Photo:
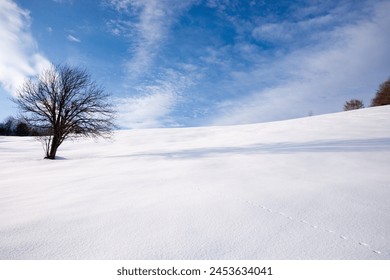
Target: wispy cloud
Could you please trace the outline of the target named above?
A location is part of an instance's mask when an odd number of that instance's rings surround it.
[[[183,64],[178,66],[173,64],[168,66],[160,65],[156,66],[156,61],[170,34],[172,25],[185,9],[190,6],[193,0],[179,1],[169,0],[165,1],[153,0],[108,0],[108,4],[117,11],[117,17],[107,21],[107,27],[114,36],[122,36],[128,40],[129,48],[128,47],[129,57],[124,65],[127,78],[124,83],[130,96],[117,99],[120,123],[121,128],[139,128],[169,126],[176,126],[180,124],[170,116],[179,103],[183,101],[181,95],[185,89],[191,86],[195,79],[191,66]],[[131,84],[131,90],[126,86]],[[181,68],[179,72],[176,68]]]
[[[73,4],[73,1],[75,0],[51,0],[54,2],[62,4],[68,3],[66,4]]]
[[[128,70],[129,78],[136,79],[141,75],[147,73],[153,64],[158,54],[170,32],[171,25],[181,13],[193,3],[193,0],[177,1],[169,0],[165,1],[153,0],[109,0],[110,6],[115,8],[119,13],[118,19],[111,19],[107,24],[112,34],[126,36],[132,39],[129,48],[129,52],[131,57],[127,62],[126,67]]]
[[[67,37],[67,38],[70,42],[74,42],[78,43],[82,41],[78,38],[74,36],[69,34]]]
[[[148,88],[148,93],[143,95],[134,96],[134,97],[121,98],[117,100],[117,107],[119,118],[119,126],[125,128],[146,128],[161,127],[165,125],[172,126],[173,120],[168,116],[176,103],[176,94],[168,89],[167,90],[160,86],[154,88]]]
[[[31,20],[28,11],[21,8],[11,0],[2,0],[0,3],[0,53],[0,82],[3,88],[14,95],[16,90],[22,83],[26,77],[34,75],[38,73],[44,68],[48,67],[50,63],[46,57],[39,51],[37,44],[32,35],[30,29],[30,24]]]
[[[363,17],[348,21],[341,25],[332,25],[331,29],[323,28],[315,44],[305,45],[300,45],[279,56],[274,56],[271,62],[264,61],[248,71],[231,71],[231,80],[225,82],[225,86],[233,84],[237,87],[246,87],[251,94],[241,97],[237,97],[219,102],[216,107],[217,115],[210,123],[215,124],[230,124],[249,123],[302,116],[306,116],[310,110],[313,114],[339,111],[346,100],[356,98],[368,101],[373,95],[372,89],[387,78],[390,74],[390,58],[388,54],[388,47],[390,43],[390,19],[386,11],[390,10],[390,2],[382,1],[366,8],[373,11]],[[272,40],[281,39],[286,32],[286,22],[279,25],[270,25],[265,28]],[[329,20],[332,15],[325,17],[321,16],[312,19],[312,24],[320,25]],[[253,36],[259,36],[257,27],[255,27]],[[307,23],[301,22],[299,28],[304,28]],[[267,28],[276,29],[271,32]],[[259,54],[253,53],[254,57]]]
[[[166,69],[162,78],[148,85],[141,85],[135,89],[136,93],[131,96],[116,99],[120,123],[118,124],[124,128],[147,128],[169,126],[181,126],[170,114],[174,111],[178,104],[184,101],[181,95],[185,90],[192,86],[196,77],[190,73],[197,71],[192,65],[183,65],[182,67],[187,74],[181,73],[172,69]]]

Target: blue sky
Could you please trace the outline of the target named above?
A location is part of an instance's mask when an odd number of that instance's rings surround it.
[[[86,68],[95,80],[110,92],[118,109],[118,124],[124,128],[168,127],[241,124],[279,120],[340,111],[345,101],[354,98],[362,99],[368,106],[379,85],[390,76],[390,58],[389,54],[390,36],[390,1],[323,1],[305,0],[299,1],[219,0],[0,0],[0,121],[17,111],[9,100],[25,78],[35,75],[52,63],[65,63]]]

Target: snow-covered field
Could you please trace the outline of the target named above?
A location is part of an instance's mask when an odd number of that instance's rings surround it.
[[[40,143],[31,138],[0,137],[0,259],[390,259],[390,106],[385,106],[340,113],[279,122],[238,126],[118,131],[112,142],[87,140],[65,143],[60,147],[57,161],[42,160],[43,152]]]

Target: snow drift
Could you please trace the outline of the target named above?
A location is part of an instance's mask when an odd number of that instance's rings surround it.
[[[390,259],[390,105],[347,112],[269,123],[236,126],[118,131],[111,142],[86,140],[65,143],[60,147],[57,161],[43,160],[42,145],[31,138],[0,137],[0,259]]]

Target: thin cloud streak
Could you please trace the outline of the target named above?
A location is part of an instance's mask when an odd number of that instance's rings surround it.
[[[147,0],[143,1],[139,0],[112,0],[108,3],[119,12],[118,19],[111,19],[107,24],[112,34],[116,35],[120,35],[133,39],[129,47],[129,51],[131,58],[127,60],[126,66],[129,79],[135,80],[149,71],[154,64],[156,58],[165,41],[169,35],[171,26],[176,19],[184,10],[190,6],[193,1],[169,1]],[[123,17],[128,19],[121,19]]]
[[[70,42],[74,42],[78,43],[82,41],[81,40],[74,36],[69,34],[67,37],[67,38]]]

